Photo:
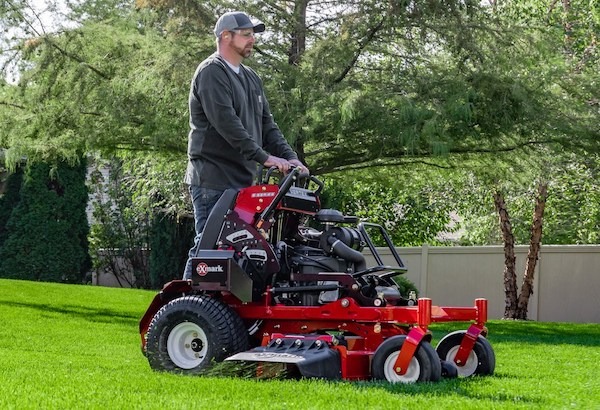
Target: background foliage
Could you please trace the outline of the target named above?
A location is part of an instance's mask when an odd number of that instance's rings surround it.
[[[9,220],[13,209],[19,203],[19,193],[23,179],[23,172],[22,168],[18,168],[15,172],[8,175],[4,184],[4,194],[0,196],[0,248],[1,248],[8,235],[7,224]]]
[[[43,10],[24,0],[6,0],[0,7],[0,25],[3,29],[0,89],[0,147],[5,165],[14,171],[25,156],[30,163],[78,162],[82,152],[120,160],[127,174],[120,214],[106,210],[116,228],[94,228],[93,246],[107,246],[129,240],[131,248],[144,249],[151,241],[152,221],[184,221],[191,208],[181,181],[185,164],[188,84],[197,64],[216,49],[212,29],[219,14],[240,8],[265,21],[268,31],[258,39],[254,56],[246,62],[262,75],[277,123],[313,172],[328,179],[328,205],[387,225],[398,244],[439,243],[441,231],[455,231],[453,237],[466,244],[492,244],[500,241],[490,192],[499,187],[505,192],[514,222],[517,243],[527,243],[534,188],[542,179],[551,182],[543,243],[598,243],[598,154],[600,146],[600,56],[596,42],[600,33],[600,7],[596,1],[513,0],[509,1],[441,0],[426,1],[336,0],[255,1],[97,0],[46,1]],[[168,270],[177,271],[175,255],[163,256],[175,265],[144,276],[140,283],[148,284]],[[186,241],[181,225],[170,227],[173,246]],[[109,240],[108,231],[122,235]]]
[[[169,174],[169,168],[155,163],[151,159],[147,160],[135,158],[106,161],[96,157],[91,180],[94,196],[92,200],[94,221],[90,235],[90,249],[95,268],[114,275],[119,283],[146,288],[160,288],[164,283],[181,277],[187,258],[187,252],[194,236],[193,218],[183,215],[179,215],[168,207],[183,199],[165,198],[161,196],[160,184],[182,184],[178,177]],[[175,189],[166,189],[167,193]]]
[[[534,0],[526,14],[533,27],[522,26],[522,6],[508,1],[498,10],[474,1],[389,2],[385,1],[197,2],[104,0],[72,3],[74,11],[68,15],[75,27],[52,33],[34,30],[15,14],[20,2],[10,1],[4,14],[4,24],[16,24],[26,32],[23,39],[12,42],[20,61],[19,84],[2,86],[3,118],[8,125],[0,134],[0,146],[5,146],[9,165],[26,152],[29,158],[71,156],[76,152],[135,150],[178,153],[183,162],[186,142],[186,105],[188,84],[197,63],[215,50],[211,29],[217,16],[227,9],[242,8],[264,20],[270,31],[261,37],[251,63],[263,76],[277,121],[315,174],[351,168],[399,164],[434,155],[510,151],[552,143],[573,146],[572,135],[578,135],[577,146],[588,147],[597,143],[597,108],[589,103],[594,94],[592,69],[574,72],[570,60],[564,60],[563,27],[539,13]],[[580,13],[592,6],[579,5]]]
[[[442,180],[425,182],[423,177],[403,170],[396,170],[392,172],[375,172],[369,173],[358,171],[349,172],[345,174],[328,177],[322,198],[325,206],[340,210],[347,215],[354,215],[365,221],[379,224],[385,227],[396,246],[420,246],[424,243],[438,245],[449,243],[457,227],[451,213],[455,210],[452,199],[452,189]],[[381,241],[378,245],[384,245]]]
[[[22,185],[10,184],[10,192],[0,200],[12,201],[12,208],[1,208],[11,211],[2,230],[2,239],[0,243],[0,277],[42,281],[81,283],[90,267],[87,236],[89,227],[85,210],[87,205],[88,193],[85,184],[86,164],[83,160],[77,167],[62,166],[52,169],[46,164],[38,163],[27,168],[23,175]],[[14,200],[18,191],[18,202]]]

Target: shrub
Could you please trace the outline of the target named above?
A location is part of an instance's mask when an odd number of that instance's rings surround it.
[[[118,160],[106,162],[98,160],[95,165],[96,169],[92,171],[91,175],[94,198],[92,202],[94,221],[91,228],[90,241],[90,249],[93,261],[93,265],[96,270],[112,274],[121,286],[144,288],[150,288],[148,271],[147,256],[149,227],[147,210],[136,207],[132,199],[135,193],[133,189],[134,185]],[[108,179],[100,172],[100,167],[105,167],[108,172]]]
[[[411,291],[415,291],[415,296],[417,297],[419,296],[419,292],[415,284],[407,278],[403,276],[399,275],[398,275],[394,277],[394,279],[398,285],[399,290],[401,295],[404,297],[408,297]]]
[[[419,246],[425,243],[437,245],[444,243],[440,238],[440,233],[453,231],[450,225],[450,214],[452,210],[452,204],[442,198],[444,191],[439,192],[433,187],[415,187],[411,189],[401,185],[389,185],[375,181],[355,181],[351,184],[347,184],[342,180],[327,181],[322,199],[323,207],[335,208],[347,215],[353,215],[358,217],[362,220],[382,225],[387,231],[396,246]],[[384,246],[384,241],[377,233],[373,231],[373,240],[377,246]]]
[[[193,218],[183,218],[177,219],[174,215],[156,214],[153,220],[150,237],[151,239],[151,248],[149,264],[151,285],[154,288],[159,288],[167,282],[174,279],[180,279],[187,261],[188,251],[192,243],[195,234]]]
[[[86,165],[84,160],[78,166],[69,166],[61,163],[52,169],[48,164],[38,163],[30,165],[25,169],[18,202],[13,200],[14,207],[7,220],[4,232],[5,239],[0,247],[0,277],[55,282],[81,283],[90,266],[87,238],[89,228],[87,222],[86,209],[88,194],[85,184]]]
[[[9,174],[6,181],[4,194],[0,198],[0,246],[1,248],[7,236],[7,231],[6,226],[14,208],[15,208],[19,201],[19,195],[23,179],[23,172],[21,168],[19,168],[13,173]]]

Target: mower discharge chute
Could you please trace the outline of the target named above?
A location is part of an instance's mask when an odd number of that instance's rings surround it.
[[[267,363],[276,363],[291,374],[307,377],[354,380],[377,379],[395,382],[438,381],[442,376],[449,377],[494,374],[495,354],[486,338],[487,300],[476,298],[472,307],[434,307],[430,299],[401,294],[394,277],[407,271],[385,229],[380,225],[362,222],[331,209],[321,209],[319,195],[324,185],[316,177],[301,175],[296,167],[277,184],[268,183],[271,179],[271,169],[259,184],[245,189],[225,191],[210,215],[201,239],[201,250],[193,262],[193,277],[189,280],[175,280],[167,283],[153,301],[140,322],[142,348],[153,369],[196,374],[203,374],[217,362],[239,360],[259,363],[258,369],[263,373]],[[430,344],[432,337],[428,327],[432,322],[470,322],[468,329],[447,334],[434,349]],[[376,248],[371,235],[376,235],[385,242],[396,262],[396,266],[386,266]],[[376,265],[368,267],[362,252],[365,247],[369,249]]]

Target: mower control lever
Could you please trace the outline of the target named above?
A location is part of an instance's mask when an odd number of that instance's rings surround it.
[[[307,188],[309,181],[313,182],[318,186],[314,193],[317,197],[324,187],[324,183],[313,175],[307,172],[299,172],[293,182],[300,180],[306,181],[303,188]],[[277,167],[274,166],[269,168],[259,180],[258,183],[261,184],[268,184],[269,180],[274,172],[279,172]],[[297,169],[299,167],[293,166],[290,168],[290,172],[282,177],[280,185],[281,186],[287,177],[291,174],[293,170]]]
[[[278,171],[278,168],[275,166],[273,166],[269,168],[264,175],[264,177],[258,182],[261,184],[266,184],[268,183],[271,176],[274,171]]]
[[[260,230],[265,221],[268,219],[277,206],[288,192],[295,181],[300,171],[300,167],[293,167],[290,171],[283,179],[280,184],[278,192],[269,205],[261,214],[256,224],[256,228]],[[267,175],[270,175],[270,173],[273,169],[273,167],[267,171]]]
[[[264,177],[258,182],[261,184],[267,184],[272,175],[275,171],[279,172],[279,171],[278,167],[274,166],[273,166],[268,169],[264,175]],[[298,178],[310,178],[310,174],[307,172],[300,172],[302,173],[298,173]],[[300,168],[293,165],[290,168],[289,172],[283,176],[282,180],[291,173],[294,169],[298,168]]]

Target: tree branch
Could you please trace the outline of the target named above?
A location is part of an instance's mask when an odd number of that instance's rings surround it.
[[[111,77],[93,66],[85,61],[81,58],[65,50],[52,41],[46,36],[42,39],[46,42],[51,46],[57,50],[66,57],[70,58],[83,65],[104,79],[109,80]]]
[[[383,25],[386,19],[385,15],[378,24],[374,27],[369,30],[365,39],[359,46],[355,53],[353,58],[340,75],[332,82],[335,84],[339,83],[344,80],[344,79],[350,71],[355,65],[363,51]]]
[[[364,155],[364,153],[348,152],[344,152],[343,147],[336,147],[330,144],[327,147],[307,153],[306,158],[319,154],[327,153],[326,157],[318,159],[318,163],[324,164],[320,167],[308,165],[314,173],[320,175],[343,170],[348,170],[363,169],[373,167],[403,165],[409,163],[420,163],[447,169],[454,168],[451,166],[445,166],[427,162],[421,158],[431,158],[435,156],[429,152],[425,152],[409,155],[400,151],[387,152],[382,150],[377,157]],[[546,140],[532,141],[526,141],[509,146],[494,148],[487,148],[471,147],[452,149],[449,150],[448,155],[490,154],[515,151],[529,146],[542,145],[559,142],[553,139]]]
[[[551,13],[554,9],[558,1],[559,0],[553,0],[549,6],[547,12],[547,20],[550,20],[550,15]]]
[[[493,153],[508,152],[523,148],[529,146],[550,144],[560,142],[555,139],[546,139],[548,140],[526,141],[514,145],[496,148],[472,148],[462,149],[450,150],[450,153],[464,154],[477,153]]]
[[[419,159],[413,159],[406,157],[403,159],[392,159],[384,161],[380,161],[373,163],[367,163],[327,168],[317,168],[319,175],[323,175],[328,173],[340,171],[359,170],[363,169],[395,166],[399,166],[417,164],[421,164],[441,169],[453,169],[457,167],[450,165],[443,165],[434,163]]]
[[[40,22],[41,32],[37,30],[21,11],[16,7],[12,1],[6,0],[13,11],[17,13],[34,34],[41,38],[45,42],[65,56],[72,59],[85,66],[101,77],[108,80],[111,77],[86,62],[80,57],[68,52],[52,41],[46,32],[39,16],[34,9],[30,7],[31,10],[36,19]]]
[[[26,109],[26,107],[21,105],[16,104],[3,101],[0,101],[0,105],[3,105],[15,108],[18,108],[24,110]]]

